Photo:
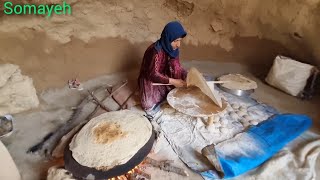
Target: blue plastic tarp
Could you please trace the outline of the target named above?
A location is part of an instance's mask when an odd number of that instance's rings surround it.
[[[296,114],[281,114],[279,115],[275,115],[269,119],[255,126],[250,127],[247,131],[239,134],[233,138],[225,141],[215,146],[216,156],[222,169],[223,177],[218,177],[218,173],[213,170],[200,173],[206,179],[232,178],[245,173],[257,167],[269,159],[283,148],[287,144],[312,126],[312,121],[308,116]]]

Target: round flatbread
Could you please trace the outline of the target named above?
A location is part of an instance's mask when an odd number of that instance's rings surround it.
[[[69,147],[72,152],[72,156],[77,162],[83,166],[94,168],[101,170],[107,170],[119,165],[127,163],[149,140],[152,134],[152,126],[148,120],[148,119],[134,111],[126,110],[118,111],[105,113],[89,121],[73,138]]]
[[[256,89],[257,87],[257,83],[254,81],[240,74],[227,74],[229,75],[224,75],[218,78],[219,81],[229,81],[220,85],[222,86],[229,89],[234,90],[249,90]]]

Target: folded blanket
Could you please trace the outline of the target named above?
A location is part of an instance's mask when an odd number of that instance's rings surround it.
[[[245,173],[257,167],[266,161],[282,149],[287,144],[311,127],[312,121],[307,115],[287,114],[283,114],[281,115],[276,115],[267,120],[262,122],[256,126],[251,127],[245,132],[241,133],[230,139],[216,145],[211,145],[204,148],[203,151],[209,151],[215,155],[206,157],[211,161],[217,170],[202,172],[202,176],[210,179],[225,178],[231,178]]]

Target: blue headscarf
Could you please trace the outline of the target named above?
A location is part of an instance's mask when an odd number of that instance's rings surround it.
[[[169,22],[164,28],[161,34],[161,38],[155,43],[155,47],[157,51],[160,51],[162,49],[167,53],[168,53],[170,57],[175,58],[179,55],[179,49],[173,50],[172,45],[171,47],[171,42],[179,38],[184,38],[187,34],[181,24],[177,21],[171,21],[173,22]]]

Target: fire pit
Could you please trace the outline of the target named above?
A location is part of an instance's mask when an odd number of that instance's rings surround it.
[[[90,178],[99,179],[108,179],[123,176],[140,164],[150,152],[155,139],[155,135],[150,122],[141,115],[139,115],[131,111],[126,110],[122,111],[110,112],[101,115],[91,120],[76,134],[66,147],[64,151],[65,168],[73,174],[73,176],[79,179],[86,179]],[[101,163],[98,165],[92,165],[92,163],[83,163],[87,160]],[[95,150],[95,152],[90,154],[90,150]],[[145,132],[140,128],[144,128],[146,133],[141,132]],[[139,147],[133,147],[138,145],[139,143]],[[96,151],[98,147],[100,151]],[[125,156],[127,159],[123,160]]]
[[[66,169],[72,173],[74,177],[81,179],[85,179],[89,177],[90,176],[94,177],[95,180],[104,179],[109,179],[126,174],[127,173],[131,170],[133,169],[141,163],[149,153],[150,152],[153,145],[155,139],[155,135],[153,131],[152,135],[149,140],[131,159],[126,163],[122,165],[119,165],[109,170],[105,171],[87,167],[81,165],[72,157],[72,153],[69,148],[69,146],[66,146],[64,156],[65,165],[65,169]]]

